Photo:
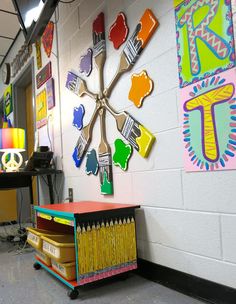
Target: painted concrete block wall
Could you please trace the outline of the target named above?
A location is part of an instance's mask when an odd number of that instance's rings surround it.
[[[140,257],[150,261],[236,288],[236,260],[235,256],[236,242],[236,211],[233,188],[236,175],[235,171],[227,171],[203,173],[185,173],[183,169],[183,153],[179,115],[178,79],[175,33],[175,20],[172,0],[147,1],[137,0],[123,1],[81,0],[69,5],[60,4],[58,28],[59,38],[59,55],[62,117],[63,153],[63,166],[65,177],[64,197],[67,197],[67,187],[74,188],[74,200],[90,200],[139,203],[143,206],[137,214],[138,248]],[[92,44],[92,21],[102,10],[105,14],[106,38],[109,28],[119,11],[126,13],[129,28],[131,34],[146,7],[152,9],[161,24],[133,69],[122,77],[111,95],[110,102],[117,110],[126,110],[155,134],[157,141],[148,159],[142,159],[135,151],[129,165],[129,170],[125,173],[114,166],[114,197],[105,197],[100,194],[98,177],[85,175],[85,161],[80,169],[75,168],[71,155],[80,133],[72,125],[73,108],[81,103],[85,106],[86,112],[85,121],[88,122],[94,107],[93,101],[88,98],[78,98],[65,89],[67,71],[71,69],[79,71],[79,58]],[[141,109],[136,109],[128,99],[128,93],[130,86],[130,75],[145,69],[154,81],[154,90]],[[121,50],[116,51],[107,38],[107,59],[105,67],[105,85],[109,83],[116,70]],[[107,113],[108,140],[112,147],[115,139],[120,136],[113,118]],[[99,123],[95,123],[91,148],[97,148],[100,140]],[[98,87],[96,70],[94,69],[90,77],[86,78],[90,89],[96,91]]]
[[[51,133],[55,155],[64,172],[64,186],[60,182],[59,189],[63,187],[63,199],[67,197],[68,187],[74,188],[74,201],[83,200],[109,201],[127,203],[139,203],[143,206],[137,213],[138,251],[140,258],[236,288],[236,233],[236,211],[234,183],[236,176],[236,171],[185,173],[183,169],[183,152],[179,114],[180,106],[179,100],[177,62],[175,34],[175,20],[172,0],[77,0],[70,4],[60,3],[57,13],[58,49],[54,40],[52,59],[53,67],[53,76],[58,85],[56,89],[56,106],[50,118],[53,126]],[[87,125],[94,108],[94,102],[87,97],[81,98],[74,95],[65,88],[67,72],[72,69],[78,72],[80,56],[86,52],[87,48],[92,46],[92,21],[102,10],[105,14],[106,35],[117,14],[121,11],[125,12],[131,34],[146,7],[152,9],[160,22],[160,26],[132,70],[122,76],[110,98],[110,103],[118,110],[126,110],[155,134],[157,140],[148,159],[144,159],[134,152],[129,165],[129,170],[125,173],[113,166],[114,196],[105,197],[100,194],[99,178],[85,175],[85,161],[79,170],[75,167],[71,156],[80,133],[72,126],[73,108],[82,103],[86,108],[85,123]],[[141,109],[136,109],[128,99],[128,92],[131,84],[130,75],[145,69],[154,81],[154,89],[152,95],[146,99]],[[107,61],[105,67],[105,86],[109,83],[115,72],[122,49],[116,51],[107,38]],[[107,114],[107,136],[114,152],[114,140],[121,137],[112,116]],[[97,91],[98,87],[96,68],[87,79],[89,90]],[[100,141],[99,123],[96,122],[93,133],[93,138],[90,148],[97,148]],[[41,144],[46,140],[45,128],[39,131]],[[49,60],[44,55],[43,66]],[[48,199],[46,195],[43,199],[46,203]]]

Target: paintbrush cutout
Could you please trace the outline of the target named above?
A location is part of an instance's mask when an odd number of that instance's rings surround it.
[[[98,72],[99,76],[100,96],[102,96],[102,93],[104,89],[103,70],[104,65],[106,58],[106,50],[105,33],[104,18],[104,14],[105,13],[101,12],[94,21],[93,24],[93,30],[92,35],[93,33],[93,49],[94,59]]]
[[[91,141],[92,137],[92,131],[95,121],[97,117],[99,108],[100,108],[100,104],[98,103],[96,103],[96,107],[94,112],[89,123],[89,124],[82,128],[80,136],[78,140],[75,148],[76,152],[76,166],[79,167],[81,167],[80,166]]]
[[[86,82],[81,78],[72,72],[68,72],[67,76],[66,87],[75,94],[82,98],[83,95],[87,95],[89,96],[93,99],[97,100],[97,94],[95,94],[89,91],[87,87]]]
[[[148,157],[150,151],[155,140],[155,136],[129,114],[126,112],[117,113],[107,102],[104,98],[103,101],[103,106],[112,114],[116,121],[117,127],[120,132],[125,139],[138,151],[141,156],[145,158]]]
[[[113,79],[108,87],[104,91],[104,95],[108,98],[111,94],[111,92],[121,75],[127,71],[129,71],[138,59],[141,53],[152,36],[159,24],[156,18],[150,9],[146,9],[144,13],[136,27],[134,32],[127,42],[121,55],[118,69]]]
[[[99,174],[101,189],[101,194],[109,194],[109,195],[113,194],[112,164],[111,150],[106,138],[105,119],[105,109],[100,109],[99,112],[100,122],[101,136],[101,140],[98,151],[99,153]],[[106,58],[105,28],[104,23],[104,14],[100,13],[97,17],[93,23],[93,36],[94,58],[95,63],[98,71],[99,79],[99,94],[100,98],[101,98],[104,87],[103,69]]]
[[[99,112],[100,121],[101,135],[101,141],[98,150],[99,154],[98,159],[99,157],[99,174],[101,189],[101,193],[110,195],[113,194],[113,188],[112,169],[112,165],[111,150],[106,138],[105,121],[105,109],[100,109]]]

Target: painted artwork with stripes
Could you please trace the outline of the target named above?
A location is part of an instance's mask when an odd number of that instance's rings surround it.
[[[186,0],[184,1],[175,1],[176,31],[179,78],[179,85],[182,88],[203,79],[222,72],[235,66],[235,51],[232,19],[231,0]]]
[[[234,68],[215,75],[188,86],[180,90],[182,105],[183,129],[184,154],[185,168],[186,171],[204,171],[223,170],[236,169],[236,94],[235,90],[236,84],[236,68]]]

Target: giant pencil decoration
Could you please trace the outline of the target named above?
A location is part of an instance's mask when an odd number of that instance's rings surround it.
[[[135,63],[148,42],[159,24],[156,18],[150,9],[146,9],[144,13],[136,27],[134,32],[127,42],[126,46],[125,46],[120,58],[120,61],[118,69],[113,79],[107,89],[103,90],[106,97],[109,97],[113,88],[122,74],[127,71],[130,70]]]
[[[78,267],[80,279],[87,278],[96,274],[102,275],[104,271],[111,271],[130,265],[135,264],[137,260],[135,228],[135,222],[133,217],[125,217],[123,218],[102,220],[96,223],[98,224],[93,223],[79,224],[77,228],[78,256]]]
[[[100,109],[99,112],[100,121],[101,135],[101,141],[98,149],[99,155],[99,174],[101,189],[101,193],[110,195],[113,194],[113,190],[112,169],[112,163],[111,150],[106,138],[105,121],[105,113],[104,109]]]
[[[75,94],[81,97],[85,94],[96,100],[97,100],[97,95],[89,91],[87,87],[86,82],[81,78],[72,72],[70,70],[67,75],[66,87]]]
[[[116,121],[117,127],[119,131],[120,131],[124,138],[126,138],[131,145],[138,151],[141,156],[145,158],[148,157],[150,151],[153,144],[155,140],[155,136],[129,114],[126,112],[117,113],[106,101],[107,100],[103,99],[104,105],[107,110],[112,114]]]
[[[95,120],[98,114],[98,111],[100,107],[100,106],[97,102],[95,110],[88,125],[82,128],[81,133],[76,145],[75,150],[74,148],[73,158],[77,167],[81,167],[80,166],[91,141],[92,137],[92,131]]]

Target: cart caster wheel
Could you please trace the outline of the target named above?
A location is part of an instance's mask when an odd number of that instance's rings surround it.
[[[79,293],[77,289],[73,289],[75,290],[69,290],[67,294],[69,296],[67,297],[71,297],[69,298],[73,300],[76,299],[78,297]]]
[[[38,270],[42,267],[41,266],[40,264],[36,262],[36,264],[35,262],[33,266],[35,270]]]

